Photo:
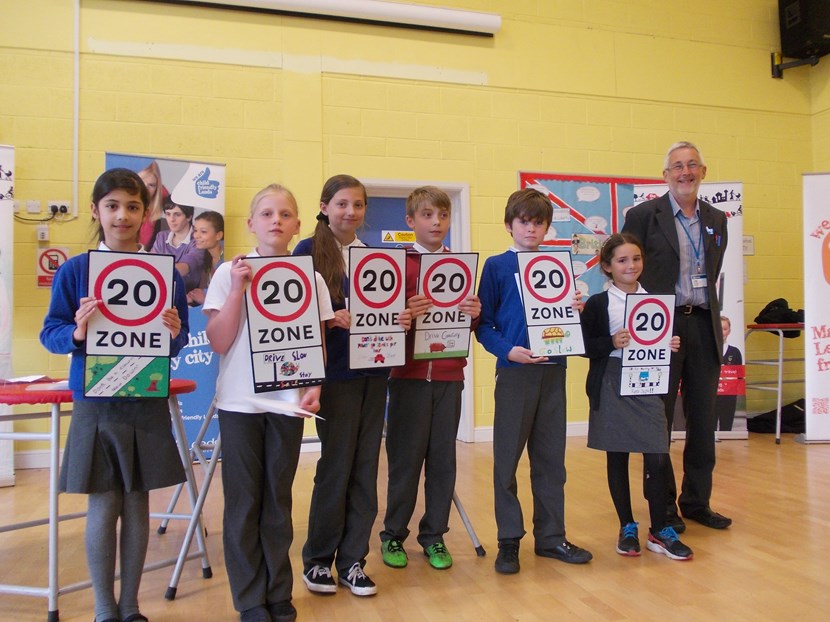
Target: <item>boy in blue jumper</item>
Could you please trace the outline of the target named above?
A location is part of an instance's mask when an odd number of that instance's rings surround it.
[[[537,357],[530,351],[519,283],[517,251],[538,251],[551,223],[553,210],[550,201],[538,191],[529,188],[515,192],[509,197],[505,210],[504,224],[515,244],[508,251],[487,259],[484,265],[478,292],[481,303],[481,314],[476,336],[485,349],[497,357],[495,393],[494,438],[494,495],[499,547],[495,568],[498,573],[511,574],[519,572],[519,541],[525,534],[522,510],[517,494],[517,466],[526,445],[528,450],[533,506],[533,531],[536,555],[577,564],[587,563],[593,558],[590,552],[572,544],[565,538],[564,515],[564,487],[566,476],[564,461],[566,433],[566,357]],[[579,292],[573,305],[581,307]]]

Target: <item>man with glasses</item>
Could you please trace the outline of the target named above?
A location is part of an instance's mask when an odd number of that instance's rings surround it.
[[[700,150],[690,142],[677,142],[669,148],[664,162],[663,177],[670,189],[661,197],[643,203],[629,210],[622,230],[636,235],[642,242],[645,255],[644,269],[639,281],[648,292],[658,294],[676,294],[674,333],[681,338],[680,350],[672,355],[669,391],[665,399],[667,423],[670,434],[677,392],[680,386],[686,420],[686,439],[683,457],[684,473],[680,497],[675,504],[677,492],[673,470],[669,461],[667,501],[667,524],[682,534],[686,525],[677,513],[678,505],[682,516],[714,529],[726,529],[732,520],[714,511],[709,506],[715,462],[716,397],[723,347],[717,283],[727,244],[727,223],[724,213],[698,198],[698,190],[707,170]]]

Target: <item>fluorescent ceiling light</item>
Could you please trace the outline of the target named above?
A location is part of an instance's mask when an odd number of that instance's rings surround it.
[[[419,5],[406,4],[381,0],[152,0],[176,4],[191,4],[199,6],[213,6],[242,9],[351,21],[488,36],[492,36],[501,28],[501,16],[497,14]]]

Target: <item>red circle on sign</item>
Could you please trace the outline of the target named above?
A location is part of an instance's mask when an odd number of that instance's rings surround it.
[[[159,296],[156,305],[144,316],[133,319],[123,318],[114,313],[106,304],[99,304],[98,308],[104,317],[113,322],[122,326],[140,326],[153,320],[163,311],[167,297],[167,286],[162,275],[153,265],[139,259],[129,258],[112,262],[101,271],[94,285],[94,295],[96,299],[103,302],[102,289],[107,277],[114,271],[123,267],[133,267],[144,270],[149,273],[158,286]]]
[[[265,317],[273,321],[284,322],[290,322],[301,316],[308,308],[312,300],[311,291],[311,284],[306,274],[295,264],[283,261],[275,261],[265,265],[259,269],[251,284],[251,299],[256,309]],[[258,286],[263,276],[271,270],[284,267],[299,276],[305,289],[306,294],[305,298],[300,306],[295,312],[282,316],[271,313],[263,304],[259,299],[259,293]]]
[[[450,257],[451,258],[443,258],[435,262],[426,273],[424,279],[425,283],[424,290],[425,295],[432,301],[435,306],[442,307],[449,307],[454,306],[461,302],[466,297],[470,290],[472,283],[472,275],[467,265],[459,259]],[[465,288],[458,298],[448,302],[441,302],[435,299],[428,288],[430,282],[430,278],[436,269],[447,264],[454,264],[460,266],[466,278],[465,284]]]
[[[552,304],[559,302],[566,296],[571,286],[571,279],[570,272],[562,262],[555,258],[547,255],[543,255],[532,259],[527,265],[523,276],[525,285],[529,293],[535,298],[545,303]],[[558,265],[561,269],[563,277],[563,286],[562,291],[559,295],[549,298],[540,295],[530,282],[530,273],[533,266],[542,261],[549,261]]]
[[[38,262],[41,269],[48,273],[54,273],[60,265],[66,262],[67,258],[66,254],[62,250],[54,248],[44,249],[41,253]],[[44,260],[49,258],[49,254],[54,253],[60,256],[61,260],[58,266],[53,269],[48,264],[44,266]]]
[[[358,281],[365,264],[374,259],[381,259],[391,264],[394,270],[396,279],[396,285],[393,292],[389,298],[380,302],[374,302],[365,297],[358,283],[352,284],[355,294],[366,306],[375,309],[383,308],[390,304],[399,294],[401,289],[403,280],[399,266],[387,255],[383,253],[370,253],[363,258],[358,264],[354,272],[355,276]]]
[[[640,301],[632,310],[629,315],[628,329],[632,339],[643,346],[651,346],[663,339],[670,328],[668,320],[669,316],[669,308],[659,299],[648,298]],[[665,314],[666,321],[662,331],[657,338],[650,340],[644,340],[639,338],[637,333],[634,329],[633,323],[637,310],[646,304],[655,303]]]

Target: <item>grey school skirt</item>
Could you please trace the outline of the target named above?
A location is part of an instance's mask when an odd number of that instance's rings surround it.
[[[621,360],[616,357],[609,357],[602,383],[599,409],[590,411],[589,418],[588,447],[605,451],[643,453],[667,453],[669,440],[663,400],[658,395],[620,396],[621,370]]]
[[[90,400],[75,401],[60,473],[60,491],[72,493],[97,493],[121,489],[127,492],[144,491],[171,486],[185,481],[184,472],[172,432],[167,400],[162,398],[110,402]]]

